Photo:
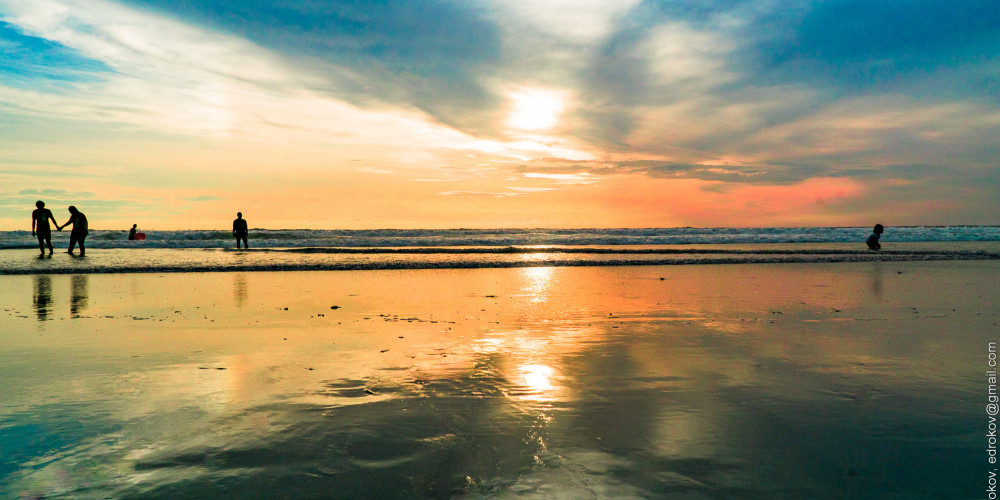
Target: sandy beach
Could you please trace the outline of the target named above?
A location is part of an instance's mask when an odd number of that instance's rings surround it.
[[[664,498],[890,498],[965,498],[980,495],[983,480],[987,343],[997,340],[1000,261],[946,261],[494,269],[0,276],[0,371],[5,379],[0,417],[0,488],[5,498],[450,498]]]

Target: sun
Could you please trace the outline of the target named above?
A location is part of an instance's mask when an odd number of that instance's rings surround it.
[[[518,130],[529,131],[536,131],[550,129],[556,125],[565,107],[564,99],[562,93],[558,91],[530,88],[517,90],[509,95],[511,102],[511,109],[506,122],[508,127]]]

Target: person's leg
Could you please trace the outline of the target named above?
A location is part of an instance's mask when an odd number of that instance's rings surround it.
[[[37,237],[40,250],[41,254],[44,255],[45,251],[45,239],[42,235],[38,235],[38,237]]]
[[[49,251],[50,256],[54,251],[54,248],[51,240],[51,236],[50,236],[46,238],[46,241]]]
[[[240,249],[240,238],[239,236],[235,236],[236,240],[237,249]]]
[[[244,235],[242,237],[243,244],[245,249],[248,249],[249,247],[247,237],[248,236]]]
[[[77,240],[76,236],[75,236],[71,234],[69,242],[69,245],[68,252],[66,253],[73,254],[74,247],[76,246]]]
[[[87,235],[84,235],[79,237],[78,241],[80,250],[80,256],[84,256],[85,254],[85,248],[84,244],[86,236]]]

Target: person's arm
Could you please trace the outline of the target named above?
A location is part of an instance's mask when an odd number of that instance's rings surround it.
[[[32,236],[36,236],[36,224],[37,222],[35,214],[33,212],[32,217],[32,223],[31,230]]]
[[[61,226],[56,225],[60,231],[66,226],[73,222],[74,218],[72,215],[69,220],[64,224]]]
[[[48,213],[48,216],[51,220],[54,225],[58,227],[58,230],[61,230],[62,228],[58,226],[58,223],[54,218],[50,210]]]

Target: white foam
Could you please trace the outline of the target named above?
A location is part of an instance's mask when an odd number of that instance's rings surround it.
[[[514,229],[480,230],[471,229],[431,230],[250,230],[250,242],[256,248],[324,247],[503,246],[547,245],[650,245],[808,243],[863,242],[871,231],[870,227],[809,227],[805,228],[676,228],[644,229]],[[86,239],[89,248],[226,248],[235,245],[229,231],[199,230],[164,231],[146,230],[147,241],[127,241],[127,231],[95,231]],[[882,242],[931,242],[1000,241],[1000,226],[912,226],[887,228]],[[0,249],[37,247],[36,239],[27,231],[0,231]],[[68,243],[68,233],[55,232],[52,241],[61,247]]]

